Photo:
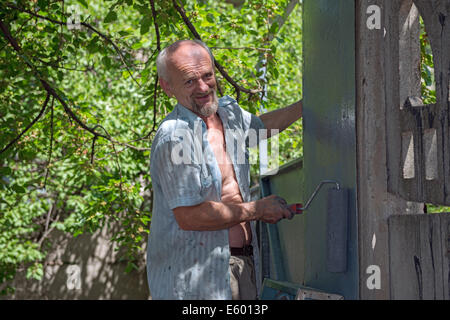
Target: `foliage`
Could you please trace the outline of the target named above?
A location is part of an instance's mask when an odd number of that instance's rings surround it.
[[[433,56],[429,39],[424,24],[422,17],[420,17],[420,23],[421,31],[420,35],[421,53],[421,78],[422,96],[425,104],[432,104],[436,102],[435,82],[434,73],[434,67]]]
[[[260,91],[267,86],[264,107],[270,111],[298,100],[301,96],[301,8],[298,4],[290,16],[285,9],[297,1],[251,0],[235,7],[227,2],[208,0],[199,1],[139,0],[66,0],[15,0],[0,3],[0,21],[4,27],[0,32],[0,202],[0,285],[12,279],[19,267],[27,268],[27,277],[42,279],[46,254],[50,247],[48,236],[55,228],[76,236],[86,232],[92,232],[113,221],[119,221],[121,228],[112,238],[127,249],[126,258],[132,270],[137,255],[145,245],[151,219],[152,186],[148,171],[151,141],[158,124],[173,107],[174,101],[162,94],[157,84],[155,58],[159,50],[177,39],[194,37],[181,16],[182,11],[204,41],[211,47],[216,58],[235,83],[225,79],[223,74],[216,72],[222,93],[239,97],[241,106],[259,115],[262,101]],[[301,125],[300,121],[280,135],[280,163],[302,155]],[[257,166],[252,166],[252,174],[257,175]]]

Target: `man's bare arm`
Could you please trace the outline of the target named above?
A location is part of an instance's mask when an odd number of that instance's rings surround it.
[[[275,223],[284,218],[292,218],[292,212],[288,210],[285,200],[277,196],[273,195],[262,199],[251,202],[239,204],[207,201],[195,206],[176,207],[173,211],[176,220],[180,228],[187,231],[214,231],[227,229],[242,222],[247,222],[255,220],[261,220],[268,223]]]
[[[269,138],[271,135],[271,129],[278,129],[280,133],[296,121],[302,117],[302,100],[301,100],[291,105],[280,109],[275,110],[271,112],[260,115],[260,118],[268,131],[267,133]]]

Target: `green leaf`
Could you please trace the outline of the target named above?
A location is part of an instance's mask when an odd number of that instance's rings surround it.
[[[125,30],[122,30],[118,32],[121,36],[126,36],[130,35],[130,32]]]
[[[94,53],[100,50],[97,43],[99,39],[99,37],[98,36],[94,36],[86,47],[89,53]]]
[[[107,15],[104,20],[105,23],[109,23],[113,22],[117,20],[117,13],[113,10],[111,10]]]
[[[206,20],[211,23],[214,23],[214,15],[210,13],[209,12],[206,16]]]
[[[26,191],[26,189],[21,186],[20,186],[16,184],[17,185],[13,185],[12,184],[11,189],[17,193],[25,193]]]
[[[49,1],[47,0],[38,0],[38,5],[41,10],[45,10],[48,6],[49,5]]]
[[[87,9],[88,9],[88,5],[85,0],[76,0]]]
[[[278,23],[274,22],[271,26],[269,32],[272,34],[276,34],[278,30],[279,26]]]
[[[40,263],[35,263],[35,264],[27,269],[26,278],[28,279],[32,278],[37,280],[41,280],[43,276],[43,265]]]
[[[35,159],[33,158],[37,155],[34,152],[26,150],[19,152],[19,158],[22,160],[30,160]]]
[[[12,170],[8,167],[0,167],[0,176],[7,176],[11,174],[12,172]]]
[[[277,68],[274,68],[273,71],[273,75],[275,79],[278,79],[279,75],[279,72]]]
[[[129,74],[128,70],[124,70],[122,73],[122,77],[125,79],[128,79],[130,76],[130,72]]]
[[[130,47],[134,50],[136,50],[142,47],[143,43],[141,42],[136,42],[138,43],[135,43]]]
[[[137,265],[132,262],[128,262],[128,263],[125,270],[126,273],[130,273],[133,270],[138,270],[138,269]]]
[[[111,66],[111,60],[108,56],[104,56],[102,59],[102,61],[105,66],[105,67],[110,68]]]
[[[141,21],[140,34],[142,35],[147,34],[150,28],[151,22],[152,24],[152,18],[151,20],[150,16],[145,16]]]

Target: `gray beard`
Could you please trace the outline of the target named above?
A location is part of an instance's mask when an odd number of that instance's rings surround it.
[[[214,90],[213,93],[213,101],[209,107],[205,106],[203,106],[203,107],[197,104],[194,100],[192,101],[195,112],[201,116],[206,118],[212,115],[217,112],[218,106],[218,98],[216,92],[216,90]]]

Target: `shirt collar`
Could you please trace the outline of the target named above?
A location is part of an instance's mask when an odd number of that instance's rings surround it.
[[[197,121],[203,121],[200,117],[193,112],[191,110],[179,103],[177,103],[176,108],[178,109],[178,113],[180,117],[185,119],[189,122],[187,123],[193,123]]]

